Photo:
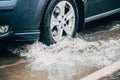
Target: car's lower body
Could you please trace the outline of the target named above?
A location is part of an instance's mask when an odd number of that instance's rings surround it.
[[[48,0],[42,1],[44,0],[35,0],[37,1],[29,0],[30,1],[22,0],[10,0],[6,1],[2,0],[4,1],[0,1],[0,39],[2,40],[3,38],[8,40],[23,41],[35,41],[38,39],[48,45],[55,43],[62,40],[63,38],[67,36],[71,37],[75,37],[76,32],[78,27],[79,18],[77,5],[75,1],[76,0],[51,0],[53,1]],[[56,21],[57,24],[51,24],[55,22],[54,20],[55,18],[60,21]],[[59,19],[56,18],[60,17],[59,18]]]
[[[34,0],[36,1],[31,0],[27,1],[29,0],[5,0],[0,1],[0,36],[1,40],[4,38],[8,40],[23,41],[36,41],[37,39],[48,45],[58,42],[62,40],[67,37],[75,37],[76,33],[84,28],[85,21],[88,22],[102,17],[101,15],[100,15],[96,17],[96,16],[85,18],[87,0]],[[103,14],[103,18],[104,17],[108,15],[107,11],[105,16],[104,12]],[[113,13],[112,14],[116,13],[120,11],[120,8],[119,10]],[[109,15],[111,15],[110,13]]]

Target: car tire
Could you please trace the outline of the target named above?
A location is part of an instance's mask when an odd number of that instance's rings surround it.
[[[52,0],[49,4],[46,10],[45,11],[44,17],[43,20],[43,26],[41,32],[40,40],[44,43],[48,45],[49,45],[53,44],[62,40],[66,37],[73,37],[73,39],[76,35],[77,29],[78,29],[79,19],[79,14],[76,2],[74,1],[76,0]]]

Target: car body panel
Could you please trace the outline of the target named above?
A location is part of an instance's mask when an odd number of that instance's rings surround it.
[[[87,3],[87,8],[86,17],[94,16],[95,15],[107,12],[115,9],[120,8],[120,0],[88,0]]]
[[[85,17],[85,21],[86,23],[94,20],[99,19],[104,17],[109,16],[116,13],[120,12],[120,0],[87,0],[87,8]]]

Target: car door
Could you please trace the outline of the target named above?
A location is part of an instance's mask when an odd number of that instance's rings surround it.
[[[86,17],[88,17],[92,16],[106,12],[120,8],[120,0],[88,0],[87,4],[87,8]]]

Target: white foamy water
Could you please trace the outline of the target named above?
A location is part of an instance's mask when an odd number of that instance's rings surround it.
[[[100,68],[101,68],[105,66],[109,65],[115,61],[119,60],[120,54],[120,39],[113,39],[105,41],[101,40],[91,41],[90,42],[85,40],[78,37],[79,38],[71,39],[67,39],[63,41],[53,45],[49,46],[49,47],[39,42],[37,42],[31,45],[28,45],[24,46],[25,50],[18,49],[14,50],[14,53],[20,53],[20,55],[26,57],[29,63],[29,65],[28,66],[32,68],[34,70],[46,70],[50,73],[49,74],[48,80],[62,80],[66,79],[67,80],[71,80],[72,76],[79,74],[83,71],[84,67],[91,68],[95,68],[93,67]],[[110,31],[114,30],[119,29],[120,26],[118,25],[109,30]]]

